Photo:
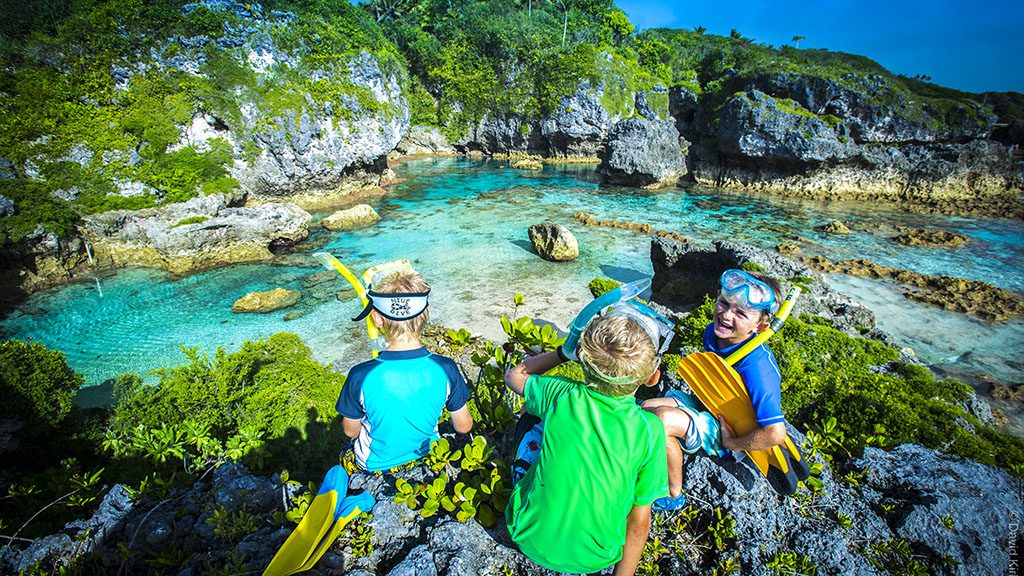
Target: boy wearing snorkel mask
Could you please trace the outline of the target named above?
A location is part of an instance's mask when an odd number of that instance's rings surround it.
[[[733,366],[747,388],[757,419],[757,428],[743,436],[735,436],[720,415],[716,426],[710,413],[694,409],[696,399],[677,391],[670,391],[668,397],[651,399],[643,403],[643,407],[662,419],[668,438],[666,445],[670,496],[655,503],[655,508],[678,509],[686,503],[681,495],[683,475],[683,453],[692,454],[704,447],[717,445],[717,439],[712,437],[720,427],[720,447],[729,450],[738,451],[767,449],[784,443],[787,437],[785,422],[781,407],[781,373],[773,353],[762,343]],[[704,330],[704,349],[725,358],[768,327],[782,300],[782,291],[777,281],[763,274],[733,269],[725,271],[720,279],[720,290],[715,302],[712,321]]]
[[[356,465],[368,471],[388,470],[429,454],[431,442],[438,438],[437,423],[443,409],[448,409],[456,432],[469,433],[474,422],[466,405],[471,393],[456,364],[448,358],[430,353],[421,344],[420,337],[429,315],[428,295],[431,290],[421,275],[411,271],[400,271],[386,275],[368,287],[366,307],[354,321],[363,320],[368,314],[387,341],[387,346],[376,358],[353,367],[349,372],[337,403],[337,410],[342,417],[344,433],[352,439]]]
[[[591,573],[615,565],[614,575],[631,575],[635,571],[650,530],[652,501],[666,494],[665,432],[658,417],[638,407],[634,395],[639,385],[652,386],[660,379],[658,347],[647,329],[627,313],[613,310],[588,322],[579,337],[579,346],[533,356],[505,373],[506,386],[526,399],[526,411],[539,419],[534,458],[515,485],[506,510],[506,524],[512,538],[524,554],[543,567],[560,572]],[[585,383],[544,373],[577,354],[584,371]]]

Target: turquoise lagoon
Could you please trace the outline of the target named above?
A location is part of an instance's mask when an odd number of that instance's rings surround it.
[[[328,249],[358,273],[372,264],[408,257],[433,285],[431,320],[493,338],[500,337],[499,315],[512,312],[513,295],[522,292],[527,303],[517,312],[564,326],[590,298],[586,285],[596,275],[627,281],[652,274],[648,236],[631,231],[584,227],[571,219],[581,209],[601,218],[645,222],[702,243],[729,238],[770,249],[799,235],[805,254],[821,254],[831,259],[866,258],[887,266],[982,280],[1019,293],[1024,292],[1024,223],[1018,221],[910,214],[863,204],[807,202],[732,193],[701,187],[655,192],[600,186],[592,166],[546,166],[542,172],[513,171],[505,162],[450,158],[408,161],[396,169],[403,180],[386,195],[371,201],[384,220],[372,227],[342,234],[319,230],[296,251],[268,263],[229,266],[174,279],[163,273],[138,269],[116,271],[35,295],[0,323],[3,337],[39,341],[66,353],[70,363],[93,386],[126,371],[143,373],[183,361],[179,345],[236,350],[243,341],[289,330],[302,336],[319,360],[343,370],[367,357],[368,347],[361,326],[348,320],[360,311],[353,293],[340,280],[310,288],[302,281],[322,268],[308,254],[317,249]],[[1024,343],[1024,321],[990,324],[909,301],[891,283],[831,275],[830,281],[874,310],[882,327],[928,362],[955,372],[984,372],[997,381],[1020,382],[1018,356]],[[580,240],[581,258],[571,263],[546,263],[531,252],[526,231],[529,225],[547,220],[566,224]],[[232,314],[230,305],[245,293],[279,287],[304,290],[300,318],[285,322],[286,311],[265,315]],[[892,242],[897,226],[948,230],[967,234],[972,240],[958,249],[910,248]],[[816,227],[838,218],[852,227],[854,234],[839,236],[817,232]]]

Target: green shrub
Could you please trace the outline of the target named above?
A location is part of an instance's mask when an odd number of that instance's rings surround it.
[[[301,471],[315,475],[331,451],[336,454],[342,440],[341,431],[337,430],[335,405],[345,377],[315,362],[309,349],[296,334],[280,333],[263,340],[245,342],[237,353],[229,353],[219,347],[212,359],[195,348],[182,348],[188,362],[180,366],[157,370],[159,385],[145,385],[136,377],[122,377],[116,390],[117,401],[110,421],[114,433],[129,435],[138,427],[157,429],[165,425],[174,428],[208,428],[214,439],[224,441],[241,433],[256,434],[262,439],[252,463],[261,467],[287,466],[292,472]]]
[[[70,368],[63,353],[49,348],[40,343],[29,343],[13,340],[0,341],[0,394],[4,398],[5,414],[25,422],[24,432],[31,437],[49,432],[60,424],[71,410],[73,397],[84,383],[83,377]]]
[[[199,215],[197,216],[188,217],[180,220],[170,227],[173,228],[186,225],[202,223],[208,220],[206,216]]]
[[[596,277],[589,282],[588,287],[592,295],[596,298],[622,285],[622,283],[608,278]]]

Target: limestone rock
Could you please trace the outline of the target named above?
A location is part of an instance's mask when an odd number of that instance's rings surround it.
[[[792,101],[779,100],[757,90],[753,90],[748,93],[734,95],[726,102],[719,116],[718,141],[720,150],[725,153],[760,159],[781,159],[818,162],[846,158],[856,152],[853,145],[843,141],[846,137],[841,124],[834,128],[821,118]]]
[[[822,231],[831,234],[850,234],[852,231],[846,224],[839,220],[835,220],[818,228]]]
[[[0,196],[0,217],[5,217],[13,215],[15,211],[14,202],[11,200],[1,195]]]
[[[375,186],[386,165],[387,154],[396,147],[409,128],[409,108],[401,90],[398,72],[386,72],[375,56],[364,50],[348,62],[346,71],[351,82],[372,97],[378,105],[393,111],[385,115],[365,110],[356,97],[345,95],[338,104],[309,105],[277,112],[245,102],[241,103],[242,121],[257,153],[251,162],[236,163],[232,174],[255,199],[293,201],[308,207],[336,202],[367,186]],[[342,107],[348,112],[345,116],[338,114],[334,106]]]
[[[579,255],[578,243],[574,235],[564,226],[553,223],[542,223],[530,226],[528,232],[530,240],[536,253],[546,260],[555,261],[570,261],[576,259]]]
[[[865,502],[877,508],[882,502],[895,503],[902,512],[889,523],[895,535],[910,542],[933,557],[948,556],[957,561],[954,574],[1004,574],[1009,566],[1011,545],[1006,540],[1008,534],[1014,534],[1010,524],[1019,524],[1021,512],[1024,508],[1019,480],[1000,470],[915,445],[906,443],[889,452],[869,447],[854,465],[866,472]]]
[[[543,163],[539,160],[532,158],[524,158],[514,162],[511,167],[515,169],[533,171],[538,171],[543,169]]]
[[[946,276],[931,276],[912,271],[886,267],[865,259],[856,259],[832,262],[820,255],[803,259],[807,266],[828,273],[842,273],[859,276],[890,279],[902,284],[904,295],[915,300],[936,305],[948,310],[970,314],[989,321],[999,321],[1024,316],[1024,297],[1006,290],[984,282]]]
[[[961,246],[970,239],[965,235],[947,231],[937,231],[917,229],[901,228],[900,231],[902,233],[892,239],[898,243],[908,246],[922,246],[945,247],[955,248]]]
[[[282,288],[277,288],[269,291],[249,293],[235,301],[230,311],[237,313],[266,313],[290,307],[297,303],[301,297],[301,292]]]
[[[234,208],[237,198],[233,195],[211,195],[198,197],[182,203],[136,211],[114,211],[86,216],[83,225],[86,237],[92,246],[97,265],[111,267],[141,266],[159,268],[178,274],[230,263],[272,259],[270,248],[294,244],[306,238],[311,215],[292,204],[274,203]]]
[[[776,246],[776,250],[781,254],[785,256],[791,256],[800,254],[802,250],[798,245],[783,243]]]
[[[413,125],[398,144],[395,149],[405,156],[444,154],[455,154],[455,150],[444,135],[436,127]]]
[[[354,229],[370,225],[382,219],[371,206],[366,204],[360,204],[350,208],[335,212],[322,221],[322,226],[328,230],[337,231],[342,231]]]
[[[654,121],[636,117],[618,122],[610,131],[607,144],[600,154],[601,161],[598,170],[609,184],[655,188],[675,185],[687,171],[683,151],[689,144],[680,137],[673,123],[668,121]]]
[[[852,335],[860,335],[858,328],[875,326],[874,314],[863,305],[833,290],[818,273],[806,266],[773,252],[738,243],[718,241],[710,245],[683,243],[664,237],[653,237],[651,245],[651,258],[654,274],[652,281],[652,300],[675,311],[683,312],[701,304],[705,296],[717,294],[720,276],[725,269],[738,268],[748,263],[756,264],[770,276],[780,280],[784,291],[790,287],[789,279],[800,277],[799,284],[809,290],[800,296],[797,306],[798,314],[805,313],[825,317],[838,329]]]

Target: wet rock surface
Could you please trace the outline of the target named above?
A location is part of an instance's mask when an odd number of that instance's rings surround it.
[[[579,247],[576,239],[569,229],[560,224],[550,223],[543,223],[530,226],[528,232],[531,243],[536,253],[546,260],[555,261],[570,261],[576,259],[579,255]]]
[[[938,231],[917,229],[901,228],[899,230],[900,234],[892,239],[897,243],[908,246],[944,247],[955,248],[961,246],[970,239],[965,235],[947,231]]]
[[[321,225],[325,228],[332,231],[344,231],[368,226],[380,221],[381,217],[369,204],[360,204],[347,209],[336,211],[321,221]]]
[[[237,313],[266,313],[290,307],[296,304],[301,297],[301,292],[282,288],[278,288],[268,291],[250,293],[238,299],[232,306],[231,311]]]
[[[904,288],[904,295],[909,298],[941,307],[947,310],[964,313],[994,322],[1024,316],[1024,297],[984,282],[946,276],[931,276],[908,270],[895,269],[880,265],[865,259],[860,259],[832,262],[821,256],[814,256],[803,260],[808,267],[827,273],[841,273],[877,279],[888,279],[900,283]]]

